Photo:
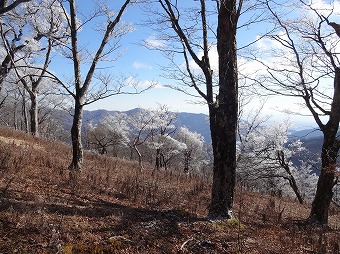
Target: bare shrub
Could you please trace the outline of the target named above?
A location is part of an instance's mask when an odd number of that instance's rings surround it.
[[[11,140],[21,140],[22,144],[28,142],[27,146],[9,143],[0,142],[0,192],[9,184],[5,195],[0,200],[0,253],[12,253],[14,249],[19,253],[75,253],[81,251],[88,253],[156,253],[256,253],[331,253],[338,253],[340,240],[338,227],[340,216],[338,207],[332,206],[328,228],[321,228],[315,225],[307,226],[300,221],[308,215],[310,204],[301,205],[294,199],[270,195],[270,193],[258,193],[239,187],[235,192],[234,209],[235,221],[218,224],[211,223],[205,219],[210,198],[211,182],[209,178],[193,174],[185,174],[179,170],[167,171],[162,170],[153,172],[153,165],[144,164],[145,170],[139,173],[137,162],[103,156],[89,152],[85,153],[86,164],[79,175],[77,191],[73,191],[68,182],[67,167],[69,163],[71,148],[62,143],[50,142],[5,129],[0,134]],[[185,244],[188,239],[194,239]],[[266,216],[264,220],[262,214]]]
[[[29,157],[29,152],[18,147],[14,144],[10,145],[0,145],[0,169],[2,188],[2,195],[4,195],[10,187],[13,182],[18,176],[18,175],[24,168],[27,164],[27,161]]]

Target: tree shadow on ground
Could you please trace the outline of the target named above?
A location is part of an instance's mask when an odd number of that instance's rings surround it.
[[[180,230],[178,230],[178,223],[188,223],[207,220],[204,218],[198,218],[194,215],[182,210],[175,209],[161,210],[145,208],[138,208],[127,205],[123,205],[118,202],[117,203],[84,195],[67,195],[63,196],[58,194],[54,198],[58,202],[48,202],[28,200],[13,193],[0,199],[0,212],[10,209],[18,213],[42,211],[45,213],[63,216],[77,216],[95,220],[103,220],[107,219],[108,223],[103,226],[92,229],[92,233],[118,232],[129,234],[136,231],[152,231],[155,236],[164,236],[180,234]],[[114,224],[108,222],[114,220]]]

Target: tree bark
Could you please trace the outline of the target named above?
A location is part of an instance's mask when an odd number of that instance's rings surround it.
[[[335,68],[334,89],[333,99],[331,107],[331,112],[329,120],[322,130],[324,135],[323,144],[321,154],[322,165],[321,166],[321,172],[318,180],[316,193],[313,201],[311,210],[309,218],[312,222],[317,222],[323,224],[328,224],[328,213],[330,204],[332,200],[335,177],[337,157],[339,150],[340,146],[340,142],[336,136],[338,131],[340,119],[340,68]]]
[[[72,148],[73,155],[71,163],[69,167],[70,172],[71,171],[80,171],[81,168],[83,163],[83,150],[81,134],[82,123],[83,113],[83,105],[78,101],[80,100],[75,100],[75,108],[74,112],[72,128],[71,127]]]
[[[209,208],[209,218],[231,218],[233,203],[236,173],[236,143],[237,127],[238,105],[238,85],[237,66],[236,43],[236,37],[237,21],[238,15],[235,2],[229,0],[223,2],[220,6],[218,18],[217,39],[217,49],[219,57],[219,94],[216,103],[209,105],[209,113],[213,152],[214,156],[213,175],[213,181],[211,201]]]
[[[124,11],[130,2],[130,0],[126,0],[119,11],[116,17],[113,21],[109,21],[99,47],[91,63],[84,81],[82,83],[81,72],[81,57],[79,56],[78,45],[78,29],[76,7],[75,0],[69,0],[70,16],[71,42],[72,48],[71,46],[75,83],[75,93],[68,91],[73,96],[75,103],[73,122],[71,131],[73,155],[72,161],[69,167],[70,173],[70,180],[74,180],[75,172],[80,170],[83,163],[83,151],[81,138],[81,134],[83,110],[84,105],[89,104],[89,102],[85,103],[87,93],[91,83],[96,67],[102,56],[104,49],[111,37],[115,27],[119,22]]]
[[[11,11],[12,10],[20,4],[23,3],[31,1],[29,0],[18,0],[14,1],[9,5],[7,7],[7,3],[8,1],[6,0],[1,0],[0,3],[0,16],[7,12]]]
[[[30,93],[31,106],[29,110],[30,116],[30,130],[31,134],[35,136],[39,136],[39,132],[38,128],[39,123],[38,116],[38,105],[37,96],[36,92],[31,92],[33,93]]]
[[[74,170],[78,171],[80,170],[83,163],[83,151],[81,135],[82,120],[83,112],[83,107],[80,103],[76,103],[75,105],[75,109],[72,127],[71,129],[72,145],[73,156],[71,164],[69,168],[70,170]]]
[[[302,204],[304,203],[303,198],[300,192],[296,181],[294,177],[291,172],[288,162],[286,162],[283,151],[278,151],[277,154],[277,158],[280,165],[286,172],[288,174],[288,178],[287,176],[283,176],[284,179],[288,180],[289,184],[293,190],[300,204]]]
[[[226,0],[216,1],[218,9],[217,40],[217,48],[219,59],[218,85],[214,84],[213,77],[213,71],[210,64],[209,53],[211,46],[208,42],[211,27],[208,26],[205,0],[200,0],[201,8],[199,12],[201,16],[202,27],[200,29],[202,32],[202,42],[196,45],[187,33],[187,31],[180,26],[180,14],[177,6],[168,0],[158,0],[165,11],[171,22],[171,26],[180,39],[183,47],[183,54],[189,78],[192,86],[207,103],[209,108],[209,118],[213,152],[213,181],[212,186],[211,201],[208,208],[209,212],[208,217],[211,219],[227,219],[231,218],[234,194],[236,171],[236,142],[238,107],[238,83],[236,45],[236,36],[237,24],[242,5],[242,0]],[[189,54],[192,59],[201,69],[205,77],[206,89],[206,93],[202,91],[193,72],[190,67],[190,63]],[[202,44],[203,56],[199,57],[195,52],[195,47]],[[215,91],[218,87],[219,91]]]
[[[32,78],[31,80],[32,84],[30,89],[28,84],[24,78],[19,79],[23,85],[25,90],[23,91],[27,91],[29,95],[30,99],[30,103],[31,103],[29,111],[30,117],[30,126],[29,131],[32,135],[37,136],[39,136],[38,125],[39,127],[38,113],[38,109],[37,90],[38,86],[40,82],[40,81],[33,82]]]
[[[29,124],[27,115],[26,100],[26,95],[25,90],[20,90],[22,89],[18,88],[18,91],[21,97],[21,115],[22,117],[20,121],[20,130],[24,130],[27,133],[29,133]]]
[[[71,163],[68,168],[69,172],[69,182],[72,187],[72,188],[76,189],[78,185],[78,176],[81,170],[83,163],[83,154],[82,137],[81,139],[82,132],[81,128],[82,128],[83,106],[80,102],[80,99],[76,99],[75,102],[75,107],[74,111],[73,122],[71,130],[72,148],[72,159]]]
[[[139,166],[139,171],[141,172],[143,170],[142,157],[142,156],[136,145],[133,145],[133,147],[136,153],[137,153]]]

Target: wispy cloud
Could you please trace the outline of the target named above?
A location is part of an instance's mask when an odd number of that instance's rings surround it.
[[[125,81],[126,86],[136,87],[145,88],[149,87],[156,88],[164,88],[164,85],[158,82],[150,80],[139,80],[134,77],[130,76]]]
[[[319,14],[323,15],[327,15],[326,16],[332,13],[336,15],[339,15],[340,13],[340,1],[335,1],[332,3],[327,2],[329,1],[321,0],[313,0],[315,1],[311,1],[310,4],[313,9],[317,10]],[[313,11],[308,7],[306,7],[307,11],[308,11],[312,12],[310,13],[315,16],[315,12]]]
[[[145,40],[145,44],[147,47],[154,48],[164,48],[166,45],[164,41],[156,38],[156,36],[152,35],[150,36]]]
[[[151,70],[152,68],[152,66],[145,63],[137,62],[139,61],[134,61],[132,65],[133,68],[138,70],[139,69],[146,69]]]

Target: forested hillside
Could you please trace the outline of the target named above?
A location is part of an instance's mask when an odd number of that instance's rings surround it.
[[[177,169],[154,171],[153,165],[147,164],[141,173],[136,162],[90,153],[85,153],[86,164],[78,180],[77,186],[70,183],[67,169],[72,148],[62,143],[49,141],[5,128],[1,128],[0,143],[1,176],[0,183],[0,253],[156,253],[330,253],[339,253],[339,242],[340,208],[331,205],[329,227],[313,226],[303,223],[310,206],[308,202],[302,205],[293,198],[283,197],[277,194],[260,192],[238,185],[235,198],[235,220],[210,222],[206,217],[212,178],[198,174],[187,174]]]

